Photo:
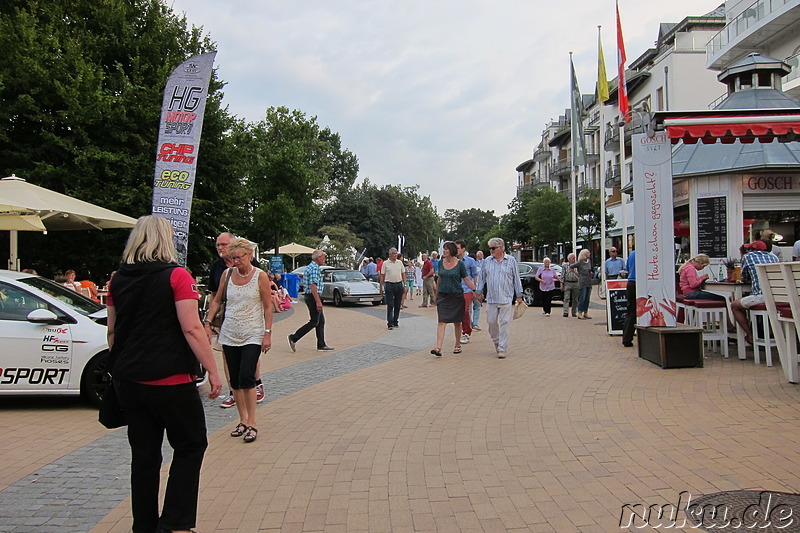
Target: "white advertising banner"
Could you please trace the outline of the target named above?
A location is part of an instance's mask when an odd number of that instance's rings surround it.
[[[637,325],[642,326],[666,326],[673,327],[677,325],[677,309],[675,297],[674,235],[673,222],[673,189],[671,167],[671,144],[666,132],[660,132],[651,137],[645,134],[632,135],[632,144],[636,257]]]
[[[175,242],[179,263],[186,265],[189,223],[196,170],[206,100],[216,51],[192,57],[177,67],[168,79],[164,93],[159,131],[155,168],[152,214],[162,216],[169,219],[175,231]]]

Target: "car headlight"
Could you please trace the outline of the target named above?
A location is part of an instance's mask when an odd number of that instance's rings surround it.
[[[343,294],[348,295],[352,294],[351,293],[351,288],[348,286],[346,285],[342,287],[342,290]]]

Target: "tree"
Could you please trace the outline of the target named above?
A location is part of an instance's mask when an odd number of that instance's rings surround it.
[[[357,267],[355,263],[363,245],[363,240],[357,237],[350,229],[348,225],[336,226],[321,226],[318,231],[323,238],[327,237],[328,240],[321,245],[321,249],[325,251],[328,257],[327,263],[333,266],[339,266],[349,268]]]
[[[250,125],[239,120],[234,130],[234,144],[241,157],[238,171],[246,182],[250,199],[249,209],[252,219],[251,237],[272,247],[278,247],[282,241],[294,239],[311,232],[310,222],[317,219],[324,204],[337,191],[346,190],[355,179],[358,168],[357,159],[347,150],[342,151],[338,135],[327,129],[321,131],[314,116],[309,118],[303,112],[282,107],[267,109],[265,119]]]
[[[483,238],[487,231],[496,225],[499,221],[498,217],[494,215],[494,211],[485,211],[475,208],[472,208],[461,211],[449,209],[445,212],[444,221],[446,230],[445,239],[452,240],[462,239],[466,242],[468,251],[473,254],[485,244]]]
[[[153,171],[163,88],[172,69],[192,55],[214,49],[214,44],[157,0],[78,0],[70,2],[5,0],[0,11],[0,151],[3,175],[17,174],[31,182],[135,217],[150,213]],[[123,230],[74,232],[52,232],[47,235],[27,233],[20,236],[20,248],[27,265],[49,276],[70,267],[99,280],[116,268],[128,232]],[[201,170],[206,159],[212,172],[225,162],[214,151],[227,149],[222,142],[215,146],[211,138],[226,128],[226,113],[219,108],[222,83],[215,80],[210,95],[198,169],[197,185],[211,176]],[[230,201],[225,188],[199,186],[195,193],[202,209],[204,200],[217,202],[220,207],[206,206],[207,213],[225,217],[221,211]],[[194,225],[205,218],[193,216],[190,234],[190,259],[206,258],[208,254],[191,255],[207,244]]]
[[[359,238],[363,239],[367,255],[386,257],[389,247],[397,247],[399,234],[405,238],[404,252],[412,254],[435,249],[443,229],[443,224],[429,198],[420,196],[418,192],[418,186],[408,187],[389,185],[379,188],[365,180],[359,186],[343,192],[325,208],[320,220],[322,224],[348,224]]]
[[[594,189],[586,192],[576,203],[576,231],[579,241],[590,242],[594,237],[600,233],[601,225],[601,202],[599,190]],[[613,215],[606,213],[606,230],[613,228],[616,224]]]
[[[536,247],[548,245],[555,249],[558,243],[569,241],[571,232],[571,207],[570,203],[563,194],[549,187],[542,187],[532,191],[526,209],[530,226],[532,242]]]

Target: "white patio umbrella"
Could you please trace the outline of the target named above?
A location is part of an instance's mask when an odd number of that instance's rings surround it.
[[[282,254],[289,255],[293,261],[293,271],[295,267],[295,260],[298,255],[305,254],[310,254],[314,252],[314,248],[312,248],[293,242],[279,247],[277,254]],[[276,253],[273,248],[262,253],[262,255],[275,255]]]
[[[136,219],[84,201],[29,183],[13,175],[0,180],[0,230],[10,230],[10,248],[9,269],[17,269],[17,231],[47,231],[128,228],[135,226]]]

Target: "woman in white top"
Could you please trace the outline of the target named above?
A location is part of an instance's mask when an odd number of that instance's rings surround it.
[[[260,356],[271,348],[271,332],[273,316],[272,294],[268,274],[252,265],[253,246],[247,239],[236,238],[228,246],[228,255],[234,266],[223,274],[219,290],[210,305],[208,316],[215,316],[223,295],[227,295],[225,318],[220,329],[218,341],[222,346],[240,422],[231,433],[232,437],[244,436],[244,442],[253,442],[257,438],[256,417],[256,365]],[[206,322],[207,334],[211,335],[210,325]]]

